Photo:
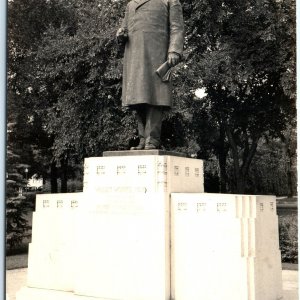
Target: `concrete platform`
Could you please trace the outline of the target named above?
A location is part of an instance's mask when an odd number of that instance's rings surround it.
[[[22,268],[24,269],[20,269],[10,270],[6,271],[6,295],[7,295],[6,299],[15,300],[15,296],[17,291],[19,291],[22,287],[26,285],[27,275],[27,268]],[[284,297],[283,300],[298,300],[298,271],[282,270],[283,288],[283,293]]]
[[[171,156],[186,157],[188,156],[184,153],[179,152],[169,151],[159,149],[155,149],[153,150],[133,150],[113,151],[107,151],[103,152],[103,157],[114,156],[131,156],[150,155]]]

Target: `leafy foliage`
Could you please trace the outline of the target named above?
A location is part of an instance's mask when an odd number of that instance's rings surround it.
[[[286,147],[286,143],[284,143],[279,139],[265,141],[262,139],[258,146],[257,153],[253,161],[253,165],[249,172],[249,177],[246,190],[256,194],[271,194],[279,196],[283,196],[290,194],[291,196],[296,195],[297,186],[296,175],[296,169],[291,168],[290,155],[287,151]],[[291,146],[293,143],[287,143]]]
[[[208,159],[210,166],[206,168],[214,190],[219,183],[221,191],[245,192],[251,165],[263,138],[287,140],[284,136],[287,127],[295,115],[295,0],[280,1],[206,0],[200,1],[182,0],[186,31],[184,62],[176,67],[174,74],[174,109],[167,113],[163,126],[162,141],[165,148],[185,152],[192,156]],[[14,145],[18,148],[25,144],[30,144],[24,157],[37,171],[37,160],[43,168],[40,173],[51,168],[55,175],[55,168],[61,167],[61,175],[73,164],[80,163],[85,156],[100,156],[103,150],[127,149],[130,140],[135,136],[135,117],[121,106],[122,53],[115,41],[115,34],[125,10],[125,2],[116,0],[90,1],[33,0],[29,1],[14,0],[9,2],[9,14],[15,17],[9,19],[9,51],[10,55],[9,76],[9,96],[8,113],[10,121],[16,122],[15,140],[23,142]],[[201,99],[195,98],[195,91],[200,88],[205,89],[207,96]],[[220,179],[216,181],[216,161]],[[41,20],[40,14],[47,16]]]
[[[36,52],[45,31],[48,27],[55,28],[67,23],[69,32],[74,31],[74,17],[68,9],[68,2],[62,1],[48,1],[40,0],[26,1],[14,0],[8,2],[8,53],[9,57],[8,72],[8,93],[7,114],[8,122],[14,124],[9,136],[8,143],[12,149],[19,151],[21,156],[22,161],[26,162],[30,166],[28,175],[30,176],[36,173],[46,178],[48,174],[49,167],[53,161],[53,157],[51,149],[53,142],[53,138],[45,130],[45,124],[35,108],[36,99],[37,95],[32,86],[35,81],[33,70],[36,64]]]
[[[279,237],[281,254],[282,258],[282,262],[297,263],[298,263],[298,228],[297,215],[288,215],[286,216],[281,216],[279,219]]]
[[[28,233],[29,228],[28,223],[25,217],[28,207],[26,199],[22,194],[22,190],[26,183],[23,177],[22,173],[27,166],[20,163],[19,160],[20,156],[15,153],[8,147],[7,156],[7,160],[8,164],[6,184],[6,244],[8,249],[11,250],[15,248],[20,245],[25,237],[30,235]]]
[[[183,78],[183,83],[177,82],[178,86],[177,93],[181,98],[176,101],[190,103],[191,95],[198,87],[206,88],[207,96],[201,100],[209,118],[204,119],[214,128],[211,148],[219,158],[221,171],[227,168],[223,165],[228,162],[232,164],[234,169],[234,185],[231,190],[242,194],[245,190],[248,173],[260,139],[266,134],[272,137],[282,136],[288,122],[295,114],[295,100],[292,91],[296,77],[286,76],[293,73],[294,68],[286,69],[286,65],[294,65],[294,37],[295,19],[289,16],[287,25],[287,10],[294,11],[293,0],[290,7],[285,6],[281,1],[205,1],[182,1],[186,17],[187,32],[186,47],[186,60],[177,71],[179,78]],[[283,36],[282,29],[287,26],[293,27]],[[285,47],[284,40],[289,42],[290,50]],[[290,78],[285,83],[289,88],[283,86],[284,78]],[[178,91],[183,88],[183,92]]]
[[[40,99],[44,99],[37,104],[37,111],[43,116],[46,126],[46,131],[54,137],[53,154],[56,158],[74,154],[81,158],[86,156],[97,155],[108,149],[125,148],[129,136],[132,135],[133,119],[121,108],[120,95],[121,68],[120,59],[116,59],[117,53],[115,38],[120,4],[116,3],[111,5],[111,1],[104,1],[99,4],[95,0],[87,3],[77,3],[74,13],[77,19],[78,28],[73,36],[63,27],[48,30],[37,52],[36,88]]]

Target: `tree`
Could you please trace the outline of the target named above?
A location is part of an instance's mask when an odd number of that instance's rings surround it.
[[[297,192],[297,143],[296,122],[296,118],[294,118],[287,127],[287,128],[284,133],[284,156],[286,159],[286,164],[287,184],[287,193],[288,197],[293,197]]]
[[[38,93],[37,110],[43,117],[45,123],[46,131],[54,137],[53,153],[54,157],[59,160],[74,156],[81,158],[93,155],[100,155],[104,150],[121,149],[127,147],[127,141],[133,134],[133,117],[121,108],[120,96],[121,76],[121,60],[117,56],[115,33],[120,18],[119,11],[124,9],[124,5],[116,1],[111,5],[110,1],[105,1],[100,4],[94,1],[86,3],[77,2],[75,7],[78,27],[74,35],[69,33],[64,26],[56,29],[50,28],[46,33],[37,53],[37,64],[35,72],[36,82],[34,89]]]
[[[286,170],[290,170],[290,160],[289,155],[286,151],[286,143],[280,139],[270,139],[266,137],[260,140],[257,150],[257,154],[253,160],[252,168],[249,173],[249,178],[247,186],[248,191],[251,187],[252,192],[259,194],[271,194],[281,196],[294,196],[297,184],[296,181],[290,178],[296,178],[296,176],[291,177],[291,174]]]
[[[261,138],[265,135],[276,138],[284,134],[286,125],[295,113],[295,0],[275,1],[210,0],[196,1],[182,0],[186,27],[185,60],[174,71],[174,110],[169,112],[163,125],[162,140],[166,149],[176,149],[200,157],[213,160],[217,157],[219,165],[221,192],[229,188],[227,165],[233,164],[235,172],[235,192],[243,192],[252,161]],[[18,27],[10,25],[15,35],[10,34],[12,41],[10,51],[14,64],[10,74],[12,97],[11,102],[26,122],[26,126],[34,122],[39,125],[39,134],[45,137],[45,147],[38,143],[33,154],[48,149],[48,161],[51,162],[54,186],[58,167],[66,180],[71,161],[81,162],[83,157],[98,155],[105,150],[125,149],[134,133],[134,117],[121,107],[121,49],[117,49],[115,34],[125,9],[125,2],[104,0],[100,3],[94,0],[84,1],[49,1],[35,0],[36,7],[29,1],[12,0],[18,20],[23,18],[30,7],[34,19],[44,10],[52,12],[39,29],[30,28],[32,22],[25,25],[29,38],[19,39]],[[207,97],[195,100],[195,91],[201,87],[206,89]],[[34,44],[29,43],[32,36]]]
[[[69,3],[65,1],[54,1],[39,0],[27,1],[14,0],[8,2],[8,52],[9,56],[8,73],[8,93],[7,114],[8,122],[14,123],[11,135],[10,145],[14,151],[22,149],[20,152],[20,159],[30,165],[29,175],[36,173],[46,178],[48,175],[48,170],[51,165],[51,179],[53,183],[52,192],[57,192],[57,170],[55,162],[52,158],[52,150],[53,138],[45,131],[44,124],[42,119],[35,109],[36,94],[32,87],[35,79],[32,75],[35,64],[36,51],[45,31],[50,27],[56,28],[65,23],[70,33],[75,30],[74,16],[72,14],[72,10],[68,9]],[[39,17],[43,14],[43,18]]]
[[[244,193],[250,165],[256,152],[258,141],[265,134],[275,137],[281,136],[291,116],[295,114],[294,106],[293,89],[295,78],[286,74],[291,74],[293,69],[287,70],[286,65],[293,65],[293,51],[283,45],[285,40],[293,50],[293,30],[283,35],[283,28],[286,28],[288,11],[294,13],[294,5],[289,7],[280,2],[271,0],[262,2],[236,1],[205,1],[197,2],[184,1],[184,9],[187,22],[186,59],[185,63],[178,71],[183,79],[182,86],[187,87],[188,91],[180,94],[185,96],[185,101],[192,97],[188,94],[200,87],[204,87],[209,95],[202,101],[208,103],[204,106],[212,120],[206,119],[216,126],[218,134],[212,146],[219,158],[221,171],[226,169],[224,165],[228,160],[227,155],[231,155],[235,173],[235,192]],[[296,27],[294,18],[288,18],[292,21],[291,26]],[[283,85],[283,78],[289,78],[289,82]],[[195,15],[195,11],[202,13]],[[229,146],[230,152],[226,151]]]
[[[20,156],[15,152],[8,146],[7,152],[7,156],[6,185],[6,244],[9,250],[14,249],[22,243],[23,239],[27,236],[29,236],[28,231],[30,228],[27,221],[25,217],[28,209],[28,203],[26,202],[26,198],[22,193],[23,189],[26,185],[27,181],[23,178],[24,170],[29,166],[20,163]],[[11,123],[9,124],[8,128],[10,132]]]

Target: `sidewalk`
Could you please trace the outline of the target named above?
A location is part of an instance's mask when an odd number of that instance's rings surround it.
[[[26,285],[26,280],[27,268],[22,268],[24,269],[20,269],[10,270],[6,271],[6,293],[9,297],[8,300],[16,300],[15,296],[17,291],[19,291],[22,287]],[[282,271],[283,287],[283,296],[284,296],[283,300],[298,300],[298,271],[284,270]]]
[[[283,292],[284,300],[298,300],[298,271],[283,270],[282,274],[283,286]]]

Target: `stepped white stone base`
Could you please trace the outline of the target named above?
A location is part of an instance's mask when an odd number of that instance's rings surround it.
[[[197,300],[201,299],[210,300],[277,300],[282,299],[281,259],[278,240],[278,225],[276,212],[274,208],[276,203],[275,197],[269,196],[260,196],[220,194],[172,194],[171,207],[171,241],[172,247],[171,274],[172,299],[181,300]]]
[[[76,294],[112,299],[145,300],[169,300],[170,288],[169,208],[169,197],[164,193],[120,193],[103,196],[98,194],[91,195],[86,212],[80,215],[80,225],[77,232],[79,238],[77,248],[79,252],[77,262],[78,271],[75,278],[74,289]]]
[[[170,198],[166,192],[149,193],[85,193],[85,199],[81,198],[82,194],[73,195],[69,194],[38,195],[37,199],[39,203],[33,219],[33,235],[29,250],[28,287],[66,291],[72,291],[76,294],[110,299],[147,300],[164,300],[169,299],[170,291],[170,247],[169,208]],[[70,202],[77,198],[76,207],[71,207]]]
[[[16,295],[16,300],[108,300],[104,298],[99,298],[83,296],[77,295],[71,292],[67,292],[54,290],[45,289],[33,288],[23,287]]]
[[[37,195],[36,211],[33,218],[32,242],[29,249],[28,284],[17,294],[17,300],[221,300],[277,300],[282,299],[281,267],[275,197],[238,195],[211,194],[203,193],[203,165],[202,161],[180,157],[145,155],[141,156],[91,158],[85,160],[84,193]]]
[[[130,156],[94,157],[85,159],[83,192],[100,192],[104,193],[113,192],[158,192],[160,191],[169,193],[176,192],[196,192],[200,193],[204,192],[203,169],[203,160],[174,156],[146,155],[141,156],[135,155]]]
[[[79,209],[84,209],[81,206],[84,201],[83,197],[83,193],[66,193],[64,194],[38,194],[36,200],[36,210],[33,214],[32,225],[32,241],[29,245],[28,268],[27,285],[30,287],[52,289],[67,291],[74,291],[74,281],[76,264],[75,241],[77,237],[77,228],[79,219],[77,215]]]

